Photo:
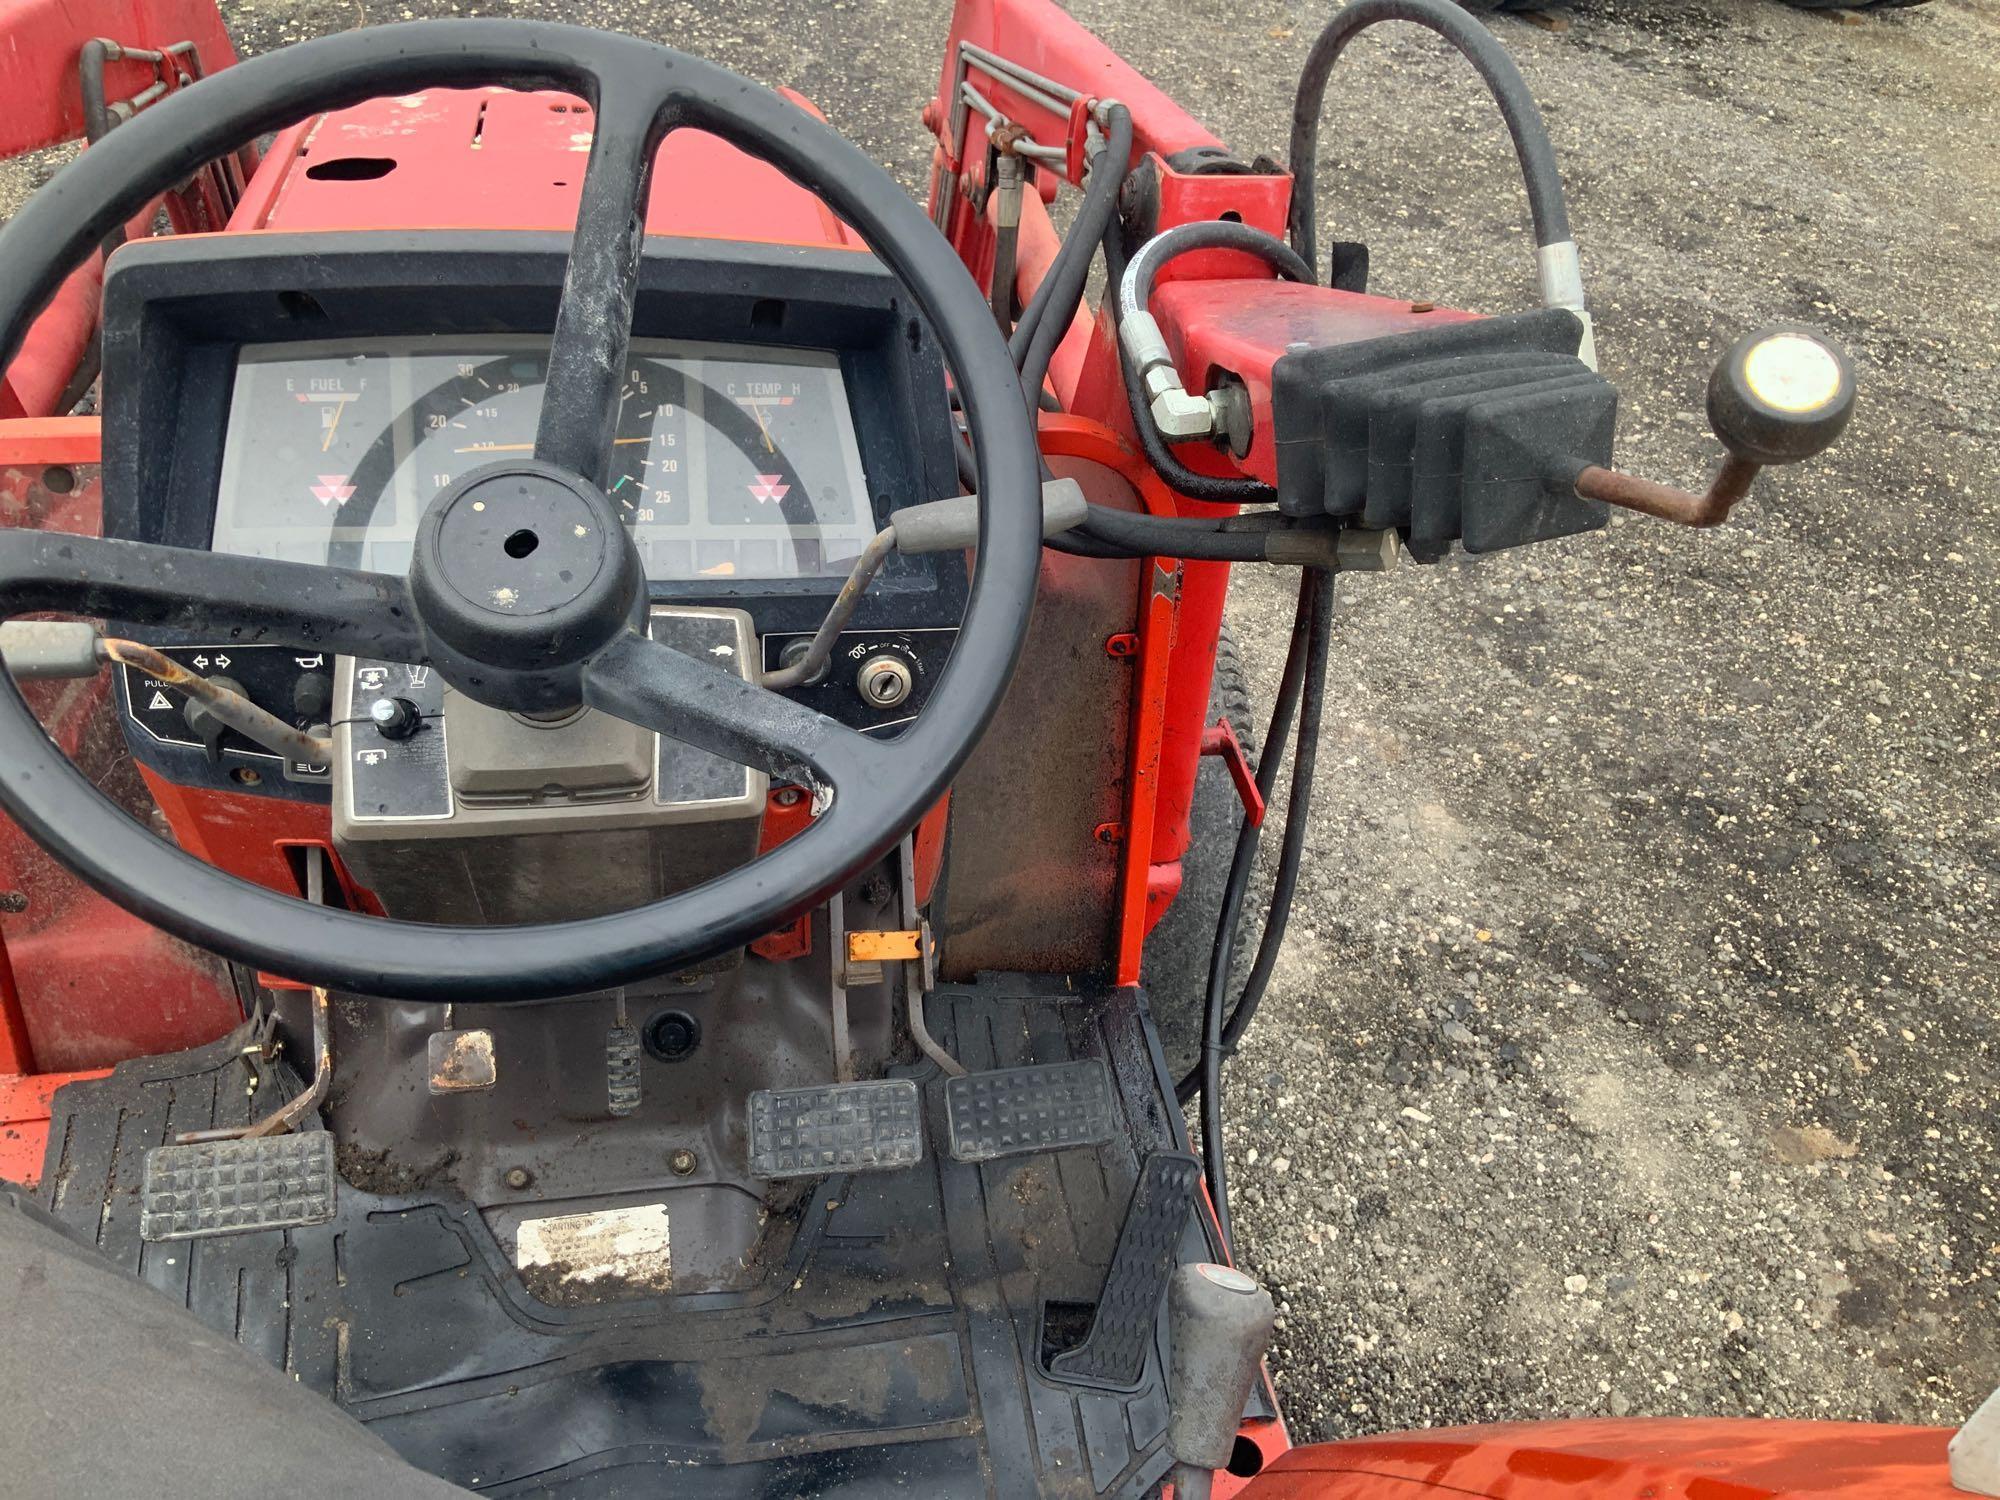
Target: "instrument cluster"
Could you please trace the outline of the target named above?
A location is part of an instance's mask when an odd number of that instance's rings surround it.
[[[407,568],[418,520],[433,496],[479,467],[532,456],[547,371],[547,346],[515,336],[439,336],[246,346],[238,354],[211,546],[223,552],[402,573]],[[820,350],[635,340],[627,361],[607,487],[654,580],[843,577],[876,529],[839,357]]]

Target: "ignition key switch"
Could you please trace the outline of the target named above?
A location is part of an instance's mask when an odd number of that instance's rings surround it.
[[[879,653],[865,660],[857,675],[857,690],[865,703],[874,708],[889,709],[899,706],[910,697],[913,687],[913,677],[910,666],[901,657],[887,653]]]

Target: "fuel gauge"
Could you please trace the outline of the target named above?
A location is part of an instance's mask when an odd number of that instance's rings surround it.
[[[398,522],[391,480],[395,467],[392,398],[382,351],[352,346],[294,347],[245,349],[239,357],[221,490],[225,503],[217,519],[216,546],[224,551],[231,536],[259,537],[258,553],[294,560],[365,565],[367,560],[338,543],[359,541],[370,529],[391,530]]]

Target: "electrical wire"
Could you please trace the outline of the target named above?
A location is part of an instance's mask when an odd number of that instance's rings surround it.
[[[1317,266],[1315,182],[1319,123],[1328,76],[1345,47],[1363,30],[1386,21],[1403,21],[1429,29],[1451,43],[1480,73],[1499,107],[1514,146],[1527,193],[1538,247],[1546,251],[1571,243],[1568,209],[1555,156],[1541,113],[1526,82],[1507,50],[1486,28],[1452,0],[1356,0],[1330,18],[1307,56],[1295,100],[1289,155],[1293,185],[1289,228],[1293,246],[1308,265]],[[1546,254],[1543,268],[1544,300],[1550,300]],[[1579,304],[1582,286],[1578,277],[1574,291]],[[1572,244],[1569,265],[1575,266]]]

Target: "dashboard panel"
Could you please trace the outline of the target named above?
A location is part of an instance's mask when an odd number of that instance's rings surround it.
[[[419,517],[443,481],[530,450],[565,267],[568,237],[559,233],[443,230],[165,237],[125,245],[107,263],[104,297],[104,532],[107,536],[403,573]],[[873,257],[851,250],[648,237],[645,243],[609,484],[643,554],[654,604],[745,610],[768,666],[818,626],[861,546],[899,507],[957,492],[942,353],[901,287]],[[857,608],[830,674],[792,694],[868,734],[896,734],[921,708],[962,616],[968,579],[961,555],[891,556]],[[120,676],[127,742],[142,766],[182,786],[326,803],[330,768],[287,765],[228,734],[211,747],[186,730],[175,694],[128,672]],[[302,727],[326,721],[330,661],[167,629],[127,629],[187,664],[226,648],[232,675],[261,706]],[[909,683],[898,703],[875,702],[860,686],[886,669]]]
[[[408,567],[418,520],[431,497],[479,467],[531,455],[547,376],[547,342],[511,336],[435,336],[247,346],[237,356],[211,543],[215,551],[400,573]],[[638,340],[627,358],[607,491],[638,545],[650,579],[657,580],[843,578],[875,530],[845,379],[833,351]]]

